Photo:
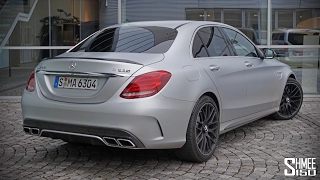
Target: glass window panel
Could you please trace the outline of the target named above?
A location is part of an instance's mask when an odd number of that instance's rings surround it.
[[[48,8],[48,1],[37,1],[36,5],[34,1],[25,1],[25,3],[21,3],[13,1],[8,1],[9,4],[6,6],[4,8],[1,12],[1,16],[6,16],[6,23],[1,25],[1,34],[10,36],[6,44],[9,46],[38,46],[42,45],[41,40],[42,20],[48,16],[49,9]],[[35,7],[30,18],[28,22],[19,21],[15,24],[13,23],[17,15],[22,12],[26,13],[30,13],[31,9],[35,5]],[[11,34],[8,34],[9,30],[11,26],[14,26],[14,29]],[[0,44],[4,39],[5,38],[0,38]],[[42,40],[48,42],[48,39],[44,39]],[[11,5],[10,3],[15,3]]]
[[[320,9],[306,9],[298,10],[300,9],[296,10],[296,28],[307,29],[319,29],[320,27],[320,18],[317,17],[320,17]]]
[[[204,21],[202,20],[204,20],[204,10],[202,9],[186,9],[186,20]]]
[[[293,28],[293,10],[278,10],[278,27],[281,28]]]
[[[197,33],[194,38],[193,45],[192,49],[193,57],[197,58],[200,57],[208,57],[208,55],[204,45],[203,44],[198,34],[199,33]]]
[[[319,54],[320,56],[320,49],[318,48],[276,48],[278,49],[274,49],[276,53],[276,59],[290,66],[294,72],[298,81],[301,83],[304,93],[307,94],[320,93],[320,68],[319,70],[320,59]]]
[[[52,0],[50,1],[51,21],[51,41],[50,45],[57,46],[68,46],[75,45],[80,39],[79,40],[80,34],[80,3],[74,3],[77,1],[65,0]]]
[[[207,21],[221,22],[221,9],[208,9],[206,10],[207,14]]]
[[[267,12],[266,8],[262,9],[245,9],[244,12],[245,18],[244,27],[238,29],[242,31],[249,39],[257,45],[266,45],[267,43]]]
[[[242,20],[241,9],[224,9],[224,23],[235,27],[242,27]]]
[[[149,26],[147,27],[134,27],[128,27],[110,28],[99,32],[85,41],[78,45],[73,51],[74,52],[78,51],[99,52],[116,52],[149,53],[165,53],[171,46],[177,35],[177,31],[170,28]]]
[[[199,32],[198,32],[202,39],[204,43],[208,50],[208,52],[211,57],[214,56],[231,56],[226,43],[223,37],[218,28],[214,27],[207,27],[200,29]]]
[[[238,33],[232,30],[225,28],[221,28],[225,31],[236,51],[238,56],[247,56],[256,57],[258,56],[254,45],[251,44],[245,37]]]

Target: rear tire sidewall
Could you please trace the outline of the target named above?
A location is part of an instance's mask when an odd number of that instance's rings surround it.
[[[207,96],[202,96],[204,97],[200,98],[195,107],[191,116],[188,127],[186,139],[186,144],[189,143],[190,143],[192,148],[193,148],[194,154],[196,158],[197,159],[202,162],[202,161],[206,161],[211,158],[214,152],[217,145],[218,140],[219,136],[220,126],[220,115],[219,110],[215,102],[211,97]],[[196,142],[195,130],[197,117],[203,105],[207,103],[208,103],[212,104],[215,107],[217,111],[218,123],[216,138],[216,143],[212,149],[212,152],[211,152],[207,154],[202,154],[199,149]]]

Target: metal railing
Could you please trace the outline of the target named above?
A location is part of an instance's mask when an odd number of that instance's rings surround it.
[[[15,27],[18,21],[28,22],[33,12],[38,1],[39,0],[29,0],[27,4],[28,5],[22,4],[19,3],[24,3],[24,1],[14,0],[7,0],[7,1],[0,13],[0,24],[1,30],[0,34],[2,34],[2,38],[0,37],[1,47],[5,46]],[[27,14],[24,12],[28,12]],[[0,48],[0,52],[1,54],[1,50]]]

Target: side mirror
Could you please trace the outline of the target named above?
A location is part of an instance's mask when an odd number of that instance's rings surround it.
[[[275,57],[275,53],[276,54],[274,50],[266,48],[265,48],[263,49],[262,50],[264,54],[266,60],[267,59],[273,59]]]

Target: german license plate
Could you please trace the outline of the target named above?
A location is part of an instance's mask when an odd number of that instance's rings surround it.
[[[96,90],[98,85],[98,79],[96,78],[87,78],[69,77],[64,77],[56,76],[55,79],[54,84],[54,88],[58,88],[73,89],[83,89],[92,90]]]

